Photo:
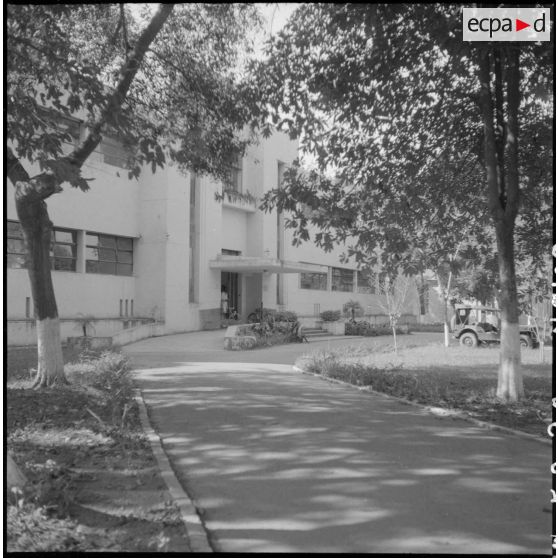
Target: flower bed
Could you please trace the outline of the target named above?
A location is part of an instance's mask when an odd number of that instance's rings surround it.
[[[296,328],[297,322],[285,321],[272,323],[267,322],[229,326],[225,334],[224,348],[228,350],[248,350],[258,347],[282,344],[299,341],[296,335]]]

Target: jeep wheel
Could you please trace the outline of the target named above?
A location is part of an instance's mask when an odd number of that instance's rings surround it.
[[[473,348],[478,346],[478,340],[477,336],[473,333],[469,332],[462,334],[459,340],[461,345]]]
[[[532,338],[528,335],[524,334],[520,335],[520,346],[523,348],[533,348],[533,342]]]

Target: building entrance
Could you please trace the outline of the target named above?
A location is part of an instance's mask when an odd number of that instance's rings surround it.
[[[221,285],[225,286],[228,297],[229,309],[229,313],[233,308],[240,314],[241,310],[240,303],[239,280],[240,278],[238,273],[228,272],[221,272]]]

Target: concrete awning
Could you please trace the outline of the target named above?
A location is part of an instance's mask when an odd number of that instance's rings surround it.
[[[210,269],[217,269],[228,272],[243,273],[258,273],[262,272],[275,273],[323,273],[327,272],[327,266],[322,265],[282,260],[268,257],[257,257],[241,256],[219,255],[215,260],[210,260],[209,265]]]

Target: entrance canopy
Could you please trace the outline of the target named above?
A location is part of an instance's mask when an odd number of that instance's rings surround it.
[[[327,266],[322,265],[282,260],[269,257],[260,257],[240,256],[220,255],[215,259],[209,261],[209,268],[228,272],[243,273],[258,273],[262,272],[275,273],[315,273],[319,272],[323,273],[327,272]]]

